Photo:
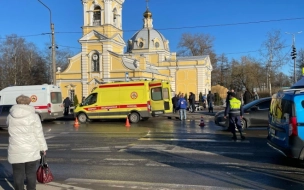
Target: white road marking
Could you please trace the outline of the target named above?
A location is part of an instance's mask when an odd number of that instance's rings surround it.
[[[180,184],[160,183],[143,182],[127,181],[120,181],[108,180],[88,179],[70,178],[64,181],[67,181],[65,182],[78,183],[84,184],[87,183],[93,183],[98,184],[101,188],[99,189],[103,189],[102,187],[106,188],[107,187],[112,187],[124,189],[131,189],[129,188],[135,189],[156,190],[164,190],[162,189],[171,190],[182,190],[186,189],[197,190],[203,190],[201,189],[208,190],[220,190],[224,189],[228,190],[241,189],[239,188],[228,188],[213,186],[194,185]],[[244,190],[248,190],[250,189],[242,188]]]
[[[141,138],[137,140],[148,141],[158,140],[163,141],[172,141],[189,142],[215,142],[226,143],[230,142],[245,143],[251,143],[247,140],[239,140],[235,141],[231,140],[224,140],[208,139],[185,139],[169,138]]]
[[[52,190],[60,190],[65,189],[82,190],[91,190],[93,189],[85,188],[77,187],[73,185],[63,184],[62,183],[50,182],[51,183],[43,184],[37,183],[37,185],[36,189],[38,190],[51,189],[52,187]],[[46,188],[47,187],[49,188]]]
[[[108,161],[124,161],[122,162],[135,161],[140,162],[147,161],[147,159],[123,159],[111,158],[107,158],[103,160]]]
[[[112,151],[110,149],[110,147],[87,147],[83,148],[75,148],[71,150],[74,151],[93,151],[95,152],[100,151],[104,152],[108,152]]]
[[[46,136],[45,139],[50,139],[56,137],[54,136]]]

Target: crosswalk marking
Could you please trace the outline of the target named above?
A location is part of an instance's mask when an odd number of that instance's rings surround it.
[[[146,141],[173,141],[190,142],[215,142],[226,143],[230,142],[231,144],[231,142],[244,143],[251,143],[247,140],[238,140],[234,141],[230,140],[224,140],[208,139],[189,139],[173,138],[141,138],[137,140]]]
[[[64,181],[70,183],[76,184],[75,183],[83,184],[87,183],[94,184],[98,184],[98,186],[102,188],[99,189],[113,188],[113,187],[123,189],[138,189],[153,190],[157,189],[176,190],[182,190],[186,189],[197,190],[203,190],[201,189],[208,190],[223,190],[221,189],[230,190],[235,190],[240,188],[230,188],[215,186],[194,185],[182,184],[159,183],[147,182],[126,181],[103,180],[96,179],[68,178],[68,179]],[[242,188],[242,190],[250,190],[247,188]]]

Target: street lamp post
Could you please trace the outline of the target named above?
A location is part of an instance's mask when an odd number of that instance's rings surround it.
[[[293,53],[292,58],[294,61],[294,73],[293,80],[294,78],[294,82],[295,84],[297,80],[296,79],[296,58],[295,43],[295,35],[298,34],[302,33],[302,31],[298,31],[300,32],[293,33],[285,32],[287,34],[291,34],[293,37],[293,41],[292,46],[294,51],[291,53]]]
[[[50,14],[50,23],[52,39],[52,47],[51,45],[52,51],[52,74],[53,84],[56,85],[56,58],[55,43],[55,39],[54,24],[52,22],[52,14],[50,8],[44,4],[44,3],[40,1],[42,0],[38,0],[39,2],[49,10]]]

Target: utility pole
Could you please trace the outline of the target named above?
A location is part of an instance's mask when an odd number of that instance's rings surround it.
[[[271,79],[271,75],[272,61],[272,51],[270,55],[269,67],[270,69],[268,74],[269,74],[268,78],[269,76],[269,89],[270,97],[272,97],[272,92]]]
[[[52,52],[52,80],[53,78],[52,82],[55,86],[56,84],[56,54],[55,47],[56,49],[55,44],[55,39],[54,24],[52,22],[52,14],[50,8],[44,4],[44,3],[40,1],[42,0],[38,0],[39,2],[49,10],[50,14],[50,24],[52,39],[51,37],[52,41],[52,46],[51,44]]]
[[[296,76],[296,57],[297,53],[296,52],[295,39],[295,35],[298,34],[302,33],[302,31],[298,31],[300,32],[294,33],[284,32],[287,34],[291,34],[293,36],[292,49],[291,56],[294,62],[294,77],[293,75],[294,83],[298,82],[297,81]]]

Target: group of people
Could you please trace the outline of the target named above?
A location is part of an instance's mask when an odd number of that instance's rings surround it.
[[[192,92],[191,91],[188,99],[188,102],[185,98],[184,93],[180,93],[175,95],[172,99],[173,109],[173,113],[175,113],[179,112],[180,116],[180,120],[185,120],[187,116],[186,117],[186,112],[188,105],[188,103],[189,101],[189,112],[191,113],[195,112],[196,109],[195,104],[195,94]],[[206,98],[205,94],[202,98],[203,107],[206,108],[206,103],[208,106],[209,112],[213,113],[213,109],[214,95],[213,95],[210,90]]]
[[[212,113],[213,113],[213,108],[214,98],[214,94],[210,93],[212,92],[210,90],[207,95],[207,98],[204,94],[202,97],[202,100],[201,101],[203,105],[204,110],[206,107],[208,107],[208,111]]]

